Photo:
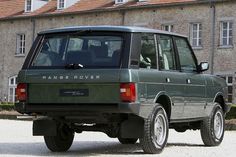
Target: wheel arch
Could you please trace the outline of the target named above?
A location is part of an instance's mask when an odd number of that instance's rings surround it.
[[[159,103],[165,110],[169,120],[170,120],[171,115],[171,111],[172,103],[171,99],[166,92],[161,92],[156,95],[158,96],[156,96],[154,101],[155,103]]]
[[[215,97],[213,102],[215,102],[219,103],[222,108],[224,112],[224,114],[227,110],[226,105],[224,98],[223,93],[217,93]]]

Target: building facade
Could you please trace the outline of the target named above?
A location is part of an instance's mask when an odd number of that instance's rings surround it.
[[[236,103],[236,83],[235,79],[236,67],[236,47],[235,49],[236,42],[235,38],[236,34],[235,24],[236,20],[236,1],[228,0],[207,0],[203,1],[197,0],[109,0],[10,0],[8,1],[0,1],[0,80],[0,102],[6,101],[11,102],[15,102],[15,97],[16,77],[32,44],[38,32],[48,29],[69,26],[92,25],[118,25],[141,26],[176,32],[188,36],[197,57],[199,61],[208,61],[210,65],[209,73],[225,78],[228,84],[228,101]]]

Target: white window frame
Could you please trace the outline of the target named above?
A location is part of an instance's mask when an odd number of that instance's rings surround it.
[[[200,23],[192,23],[191,26],[191,35],[190,33],[191,44],[193,48],[202,48],[202,24]],[[194,26],[197,26],[197,29],[195,30],[194,31]],[[196,40],[196,45],[194,45],[194,40]],[[197,36],[194,36],[194,34],[195,32]]]
[[[115,4],[121,4],[127,2],[127,0],[115,0]]]
[[[233,22],[231,21],[221,21],[220,24],[220,46],[223,47],[229,47],[233,46]],[[224,30],[223,26],[226,22],[227,26],[226,30],[225,28]],[[228,40],[226,42],[226,44],[224,44],[224,39]],[[226,36],[224,36],[224,31],[226,31]],[[232,24],[232,28],[230,28],[230,24]],[[232,31],[232,35],[230,35],[230,31]],[[230,40],[232,40],[231,42],[230,44]]]
[[[25,0],[25,12],[31,12],[32,10],[32,6],[33,2],[32,1],[34,0]],[[30,8],[30,9],[29,10],[29,8]]]
[[[66,0],[57,0],[57,9],[60,10],[67,8],[66,7]],[[63,7],[60,5],[63,4]]]
[[[162,26],[162,30],[170,32],[173,32],[174,30],[174,25],[172,24],[163,24]],[[167,29],[166,30],[166,28],[167,28]]]
[[[17,43],[17,47],[16,54],[14,54],[18,56],[25,55],[25,51],[26,41],[26,35],[23,33],[19,34],[17,34],[17,41],[16,39]]]
[[[9,77],[8,82],[8,102],[12,102],[13,104],[15,101],[15,94],[16,96],[15,90],[17,86],[16,79],[17,79],[17,75],[11,77]],[[11,81],[13,78],[13,83],[11,83]],[[11,90],[12,88],[12,92],[11,94]]]

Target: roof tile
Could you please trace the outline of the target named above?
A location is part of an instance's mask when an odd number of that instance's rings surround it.
[[[25,1],[23,0],[0,0],[0,18],[9,17],[21,14],[24,12],[24,5]]]

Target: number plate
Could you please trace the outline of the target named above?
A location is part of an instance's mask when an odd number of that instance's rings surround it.
[[[70,96],[74,97],[85,96],[89,96],[89,90],[87,89],[60,89],[60,96]]]

